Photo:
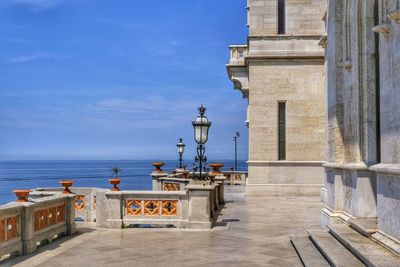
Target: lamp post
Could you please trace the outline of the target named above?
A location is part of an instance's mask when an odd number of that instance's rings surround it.
[[[233,138],[234,144],[235,154],[234,158],[235,162],[235,171],[237,171],[237,140],[239,136],[240,138],[240,133],[238,132],[236,132]]]
[[[194,138],[198,145],[197,148],[197,156],[195,157],[195,161],[200,163],[199,164],[199,170],[200,174],[199,179],[202,179],[202,163],[206,163],[207,159],[205,155],[205,146],[204,146],[208,139],[208,132],[211,125],[211,121],[210,123],[207,118],[204,114],[205,114],[206,108],[202,105],[197,109],[199,110],[199,114],[195,121],[191,122],[194,128]]]
[[[179,169],[180,169],[184,168],[182,166],[182,156],[184,152],[185,144],[183,142],[183,138],[179,138],[179,143],[178,141],[177,146],[179,157]]]

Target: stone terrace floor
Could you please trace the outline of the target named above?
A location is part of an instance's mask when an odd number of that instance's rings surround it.
[[[323,205],[318,197],[262,197],[244,198],[244,187],[238,186],[226,186],[226,193],[225,197],[228,202],[218,218],[217,226],[211,230],[146,229],[128,229],[120,230],[94,229],[84,224],[78,224],[78,234],[71,238],[63,238],[41,248],[33,254],[15,258],[4,265],[17,266],[133,266],[281,266],[303,266],[289,240],[289,234],[303,233],[307,229],[319,228],[320,218],[320,211]]]

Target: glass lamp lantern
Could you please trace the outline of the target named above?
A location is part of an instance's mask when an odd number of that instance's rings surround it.
[[[179,138],[179,142],[177,144],[178,154],[183,154],[184,152],[185,144],[183,142],[183,138]]]
[[[194,128],[194,138],[198,145],[203,145],[207,142],[208,138],[208,132],[211,125],[211,121],[210,123],[205,115],[204,116],[206,108],[202,106],[197,110],[199,110],[199,114],[195,121],[191,122]]]

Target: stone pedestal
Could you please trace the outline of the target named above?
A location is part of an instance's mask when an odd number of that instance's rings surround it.
[[[112,228],[119,229],[123,228],[122,221],[122,216],[121,197],[121,191],[111,191],[105,190],[103,191],[98,191],[96,194],[97,207],[96,208],[96,226],[100,228]]]
[[[188,228],[205,229],[210,229],[212,226],[212,198],[211,194],[215,187],[214,185],[188,184],[185,189],[187,190],[189,198],[188,223]]]
[[[221,175],[220,176],[216,176],[214,179],[217,184],[218,182],[218,196],[219,204],[223,204],[225,203],[224,194],[224,185],[226,178],[225,176]]]
[[[166,177],[168,176],[168,174],[164,172],[153,172],[152,174],[151,172],[152,180],[152,187],[153,191],[161,191],[162,189],[162,184],[159,178]]]

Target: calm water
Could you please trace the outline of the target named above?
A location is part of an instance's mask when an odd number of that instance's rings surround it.
[[[110,166],[119,166],[122,170],[120,177],[122,181],[120,188],[123,190],[127,189],[132,190],[151,190],[151,178],[149,175],[153,168],[150,161],[129,160],[109,161],[101,160],[103,161],[0,161],[0,205],[15,200],[15,196],[11,191],[15,189],[26,189],[41,187],[55,187],[59,186],[58,181],[62,179],[71,179],[75,181],[73,186],[82,187],[97,187],[108,188],[111,186],[106,179],[113,175],[110,170]],[[177,167],[177,161],[165,161],[164,171],[170,172]],[[238,161],[238,170],[247,171],[247,165],[245,161]],[[227,170],[234,165],[233,161],[222,160],[226,167],[222,170]],[[192,162],[187,165],[191,166]]]

